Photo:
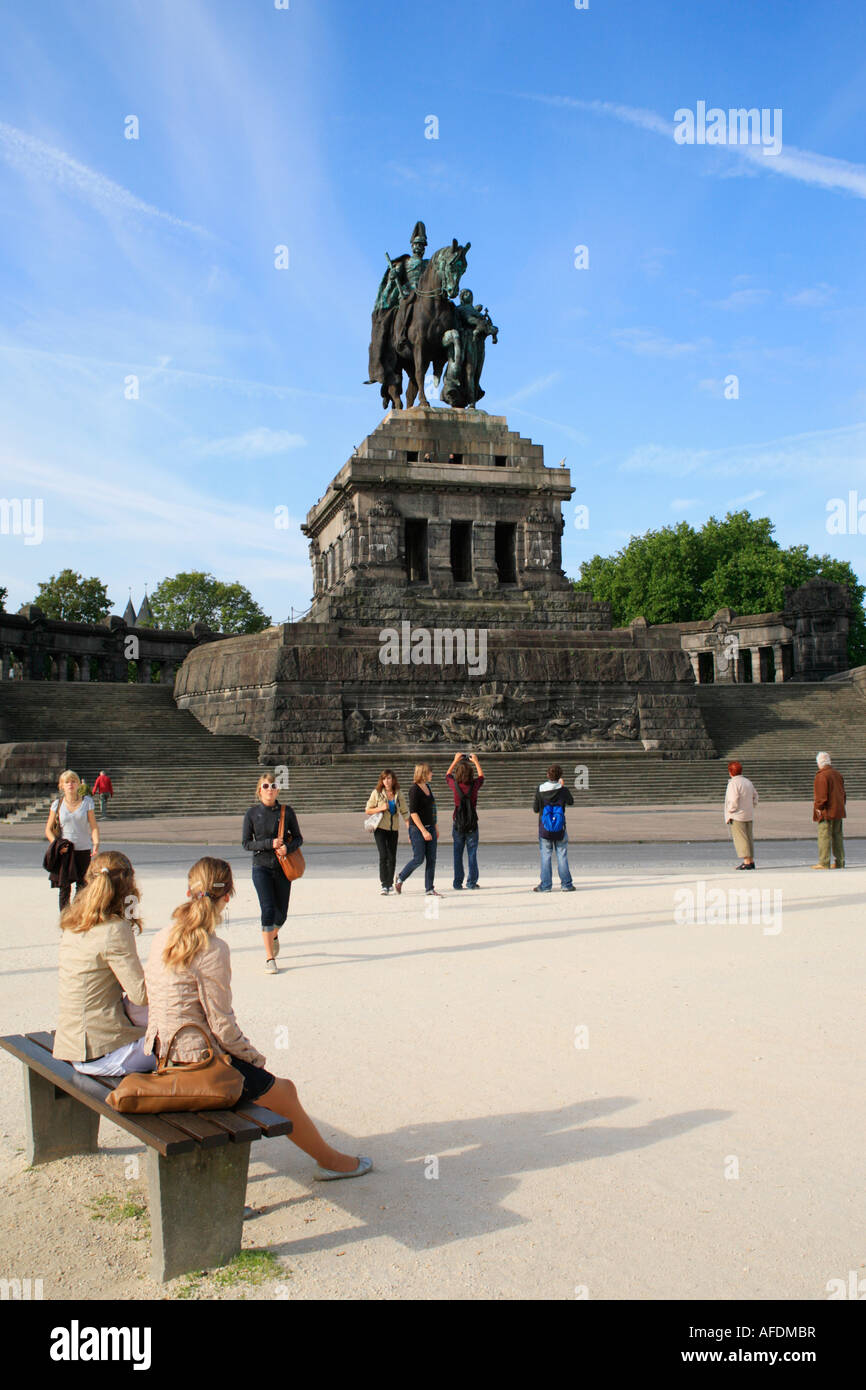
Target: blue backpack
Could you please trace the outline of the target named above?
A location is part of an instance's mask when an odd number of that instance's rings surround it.
[[[565,812],[563,806],[554,804],[545,804],[542,809],[541,816],[541,826],[552,837],[560,838],[564,831],[565,823]]]

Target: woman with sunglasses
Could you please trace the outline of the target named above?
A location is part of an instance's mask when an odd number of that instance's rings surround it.
[[[286,878],[278,861],[304,843],[294,811],[290,806],[280,807],[275,777],[267,772],[260,777],[256,790],[256,803],[245,814],[242,835],[243,848],[253,853],[252,877],[261,908],[261,926],[266,957],[265,970],[272,975],[277,973],[276,957],[279,953],[278,931],[286,920],[292,882]],[[283,809],[285,813],[283,836],[279,838],[279,822]]]

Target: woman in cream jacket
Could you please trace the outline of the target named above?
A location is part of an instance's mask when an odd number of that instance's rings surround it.
[[[144,975],[135,944],[135,931],[141,928],[136,914],[139,895],[131,862],[119,852],[107,852],[94,856],[87,871],[85,884],[60,919],[62,934],[59,955],[59,1010],[53,1050],[54,1057],[71,1062],[79,1071],[110,1076],[153,1070],[156,1061],[145,1051],[142,1040],[147,1000]]]

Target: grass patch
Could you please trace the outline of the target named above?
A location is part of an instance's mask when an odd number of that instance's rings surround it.
[[[147,1206],[131,1197],[119,1198],[113,1194],[103,1194],[91,1201],[91,1219],[96,1220],[105,1220],[116,1224],[128,1220],[139,1220],[149,1225],[149,1218]]]
[[[241,1251],[231,1262],[212,1271],[199,1271],[188,1274],[184,1283],[178,1289],[175,1295],[176,1299],[194,1299],[202,1292],[203,1280],[208,1279],[212,1285],[219,1289],[235,1287],[242,1285],[256,1286],[277,1278],[286,1278],[286,1271],[281,1265],[276,1255],[270,1249],[247,1249]]]

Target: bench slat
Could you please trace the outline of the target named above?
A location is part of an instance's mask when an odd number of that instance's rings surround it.
[[[223,1128],[213,1123],[209,1116],[209,1112],[184,1111],[165,1112],[171,1116],[171,1123],[191,1136],[205,1149],[222,1146],[229,1142],[228,1132]]]
[[[250,1103],[241,1102],[234,1108],[234,1113],[244,1119],[255,1123],[264,1133],[265,1137],[273,1137],[292,1134],[292,1122],[263,1107]]]
[[[245,1119],[233,1110],[207,1111],[207,1117],[214,1123],[224,1128],[233,1142],[251,1142],[266,1137],[261,1129],[253,1122]]]
[[[41,1046],[20,1035],[0,1038],[0,1046],[66,1092],[110,1120],[142,1142],[165,1156],[195,1150],[196,1140],[184,1131],[156,1115],[134,1116],[115,1111],[105,1100],[106,1086],[98,1079],[76,1071],[69,1063],[54,1058]],[[116,1082],[113,1078],[106,1078],[110,1090]]]

